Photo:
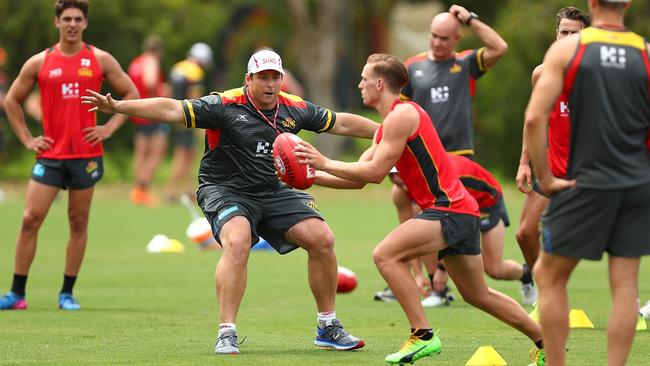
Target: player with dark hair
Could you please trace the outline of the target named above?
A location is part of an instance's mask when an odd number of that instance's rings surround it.
[[[387,356],[385,360],[390,364],[409,363],[441,351],[443,345],[428,321],[418,296],[417,286],[409,271],[408,261],[437,251],[445,260],[449,273],[466,301],[527,335],[539,348],[543,347],[540,326],[531,319],[520,305],[511,298],[488,287],[484,279],[479,237],[478,204],[463,186],[438,137],[434,126],[426,112],[416,103],[399,101],[399,91],[408,78],[406,68],[395,56],[375,53],[369,57],[363,69],[359,86],[364,105],[375,108],[385,120],[376,132],[372,146],[362,154],[358,162],[348,163],[328,159],[307,142],[303,142],[294,150],[299,162],[313,165],[317,171],[315,184],[336,188],[360,188],[368,183],[380,183],[395,165],[400,177],[422,211],[416,217],[401,224],[384,238],[373,251],[373,259],[379,271],[395,294],[410,323],[411,334],[400,350]],[[543,351],[537,349],[536,365],[543,365]]]
[[[206,130],[206,146],[199,172],[198,203],[212,225],[215,236],[222,246],[223,252],[216,269],[215,278],[220,315],[220,323],[215,352],[219,354],[239,353],[235,321],[247,283],[247,264],[251,248],[262,235],[281,255],[300,247],[308,252],[308,278],[318,311],[315,345],[338,350],[350,350],[364,347],[364,341],[349,334],[336,317],[335,304],[337,281],[337,262],[334,250],[334,234],[320,215],[313,197],[303,192],[291,189],[278,181],[273,162],[272,145],[276,137],[283,132],[297,133],[303,129],[319,133],[326,132],[342,135],[371,138],[379,125],[355,114],[336,113],[292,95],[279,92],[284,73],[280,56],[268,49],[254,53],[249,60],[245,86],[221,93],[214,93],[200,98],[180,101],[164,98],[143,99],[132,101],[114,101],[109,93],[105,96],[89,91],[91,95],[83,97],[84,103],[93,105],[93,110],[139,116]]]
[[[16,247],[15,267],[11,291],[0,298],[0,309],[26,309],[25,290],[28,273],[36,252],[38,232],[53,201],[61,189],[69,189],[68,215],[70,234],[66,254],[63,286],[59,295],[59,308],[65,310],[79,310],[80,306],[72,294],[87,244],[89,213],[95,185],[104,174],[102,141],[110,137],[127,119],[124,115],[116,115],[103,125],[97,125],[96,116],[80,104],[80,93],[87,88],[99,90],[104,79],[108,81],[112,88],[126,98],[134,98],[138,96],[136,88],[113,56],[106,52],[83,42],[82,35],[88,24],[88,0],[58,0],[55,4],[55,25],[59,31],[59,40],[57,44],[31,57],[23,66],[18,76],[8,91],[5,102],[6,112],[12,129],[26,148],[35,152],[37,160],[33,167],[25,198],[25,206]],[[35,138],[27,127],[21,105],[25,100],[37,81],[40,89],[43,133]]]
[[[526,114],[524,137],[542,192],[551,195],[551,200],[542,220],[542,251],[533,271],[540,290],[539,306],[549,365],[564,366],[569,327],[567,283],[580,260],[601,260],[604,253],[608,253],[609,284],[611,289],[612,307],[608,323],[608,365],[625,365],[635,334],[638,310],[638,281],[641,256],[650,255],[650,160],[647,141],[650,124],[650,50],[645,38],[625,29],[624,18],[630,0],[588,0],[593,26],[559,40],[550,47],[544,59],[544,69],[533,90]],[[556,177],[549,168],[547,153],[547,123],[557,99],[562,93],[567,94],[570,109],[571,134],[565,178]]]
[[[527,195],[521,215],[516,237],[525,260],[529,268],[533,268],[540,252],[540,231],[539,227],[542,214],[548,205],[549,200],[534,189],[530,165],[530,158],[527,145],[523,140],[521,155],[516,180],[519,190]],[[548,144],[547,158],[553,174],[558,177],[565,177],[568,157],[570,124],[568,97],[563,94],[558,97],[553,110],[549,117]],[[559,10],[556,17],[556,39],[560,39],[580,31],[590,25],[590,18],[588,14],[574,7],[566,7]],[[532,84],[534,88],[543,70],[543,64],[536,67],[532,74]]]

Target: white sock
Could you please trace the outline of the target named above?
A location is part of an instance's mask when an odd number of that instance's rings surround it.
[[[317,322],[318,320],[318,325],[322,328],[324,328],[330,325],[332,325],[332,321],[336,318],[336,313],[335,311],[332,311],[328,312],[319,312],[318,315]]]
[[[236,325],[233,323],[220,323],[219,326],[219,331],[218,335],[220,336],[224,330],[234,330],[236,333]]]

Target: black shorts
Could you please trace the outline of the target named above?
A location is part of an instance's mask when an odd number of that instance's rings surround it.
[[[261,235],[279,254],[285,254],[299,247],[287,241],[285,235],[288,230],[300,221],[312,217],[322,219],[315,202],[313,198],[306,193],[283,186],[273,191],[254,193],[240,191],[230,188],[215,186],[206,186],[199,188],[198,197],[199,204],[211,224],[216,240],[220,242],[219,234],[222,227],[230,218],[237,216],[243,216],[247,218],[252,228],[252,239],[251,246],[257,243]]]
[[[444,237],[448,245],[448,247],[438,252],[439,259],[453,255],[477,255],[481,253],[480,246],[480,237],[478,217],[472,215],[456,213],[431,209],[426,209],[416,216],[417,219],[433,220],[440,220]]]
[[[31,178],[35,181],[46,185],[58,187],[64,189],[85,189],[94,186],[102,177],[104,173],[103,162],[102,156],[93,158],[81,159],[64,159],[60,160],[39,158],[33,166]]]
[[[196,145],[196,138],[194,134],[194,129],[184,129],[182,130],[175,130],[173,134],[173,142],[174,146],[178,146],[188,148],[194,148]]]
[[[503,220],[505,227],[510,226],[509,218],[502,194],[495,205],[491,207],[480,210],[480,232],[483,233],[488,232],[498,224],[500,220]]]
[[[141,124],[136,124],[136,134],[140,134],[145,136],[150,137],[156,134],[161,134],[168,135],[171,129],[170,126],[164,123],[152,122],[153,123]]]
[[[578,187],[558,192],[554,194],[543,217],[542,241],[544,252],[579,259],[600,260],[604,252],[608,252],[611,256],[630,257],[639,257],[643,255],[650,255],[650,183],[639,186],[612,190],[587,189]]]

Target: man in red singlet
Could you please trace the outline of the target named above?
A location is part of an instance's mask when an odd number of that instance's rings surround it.
[[[87,26],[88,0],[57,0],[55,4],[55,25],[59,30],[59,40],[57,44],[31,57],[23,66],[17,78],[8,91],[5,102],[6,111],[11,127],[26,148],[35,152],[37,160],[27,187],[24,212],[16,247],[15,269],[11,291],[0,297],[0,309],[26,309],[25,290],[28,273],[35,254],[38,231],[53,201],[60,189],[69,189],[68,213],[70,230],[62,289],[59,295],[59,308],[65,310],[77,310],[81,307],[71,293],[81,265],[87,242],[87,229],[90,206],[95,185],[103,175],[102,157],[103,153],[102,141],[110,137],[126,120],[126,116],[116,115],[103,125],[96,125],[96,116],[81,104],[80,93],[89,88],[100,88],[105,77],[114,89],[126,98],[134,98],[138,96],[136,88],[112,55],[83,42],[82,35]],[[39,86],[41,98],[43,134],[36,137],[28,130],[21,105],[37,81]]]
[[[373,144],[356,163],[346,163],[326,158],[311,145],[303,141],[294,151],[300,163],[311,164],[318,170],[316,184],[336,188],[362,188],[367,182],[380,183],[395,165],[400,177],[422,211],[414,218],[399,225],[374,249],[373,258],[380,272],[400,303],[410,323],[411,335],[398,352],[388,355],[385,360],[390,364],[408,363],[441,351],[442,345],[428,321],[419,299],[417,285],[409,270],[408,261],[436,251],[445,259],[449,274],[466,301],[512,326],[528,336],[538,347],[535,364],[543,364],[541,327],[532,320],[515,300],[488,287],[484,280],[479,238],[479,210],[477,202],[463,186],[447,154],[427,113],[415,102],[399,102],[399,91],[408,79],[406,68],[395,56],[381,54],[370,55],[362,72],[359,87],[365,105],[375,108],[385,120],[376,132]]]
[[[157,198],[150,193],[150,186],[159,165],[163,159],[167,150],[169,135],[169,126],[161,122],[132,117],[132,121],[136,126],[136,132],[134,138],[134,154],[133,171],[135,183],[130,195],[131,201],[136,204],[152,206],[157,204]],[[168,88],[165,83],[165,77],[161,64],[163,49],[163,43],[161,38],[155,35],[150,35],[143,41],[142,48],[143,52],[131,61],[127,71],[139,92],[141,98],[147,98],[163,96],[168,96]]]
[[[521,215],[516,238],[528,267],[532,269],[540,252],[540,222],[542,214],[548,205],[549,199],[534,190],[530,165],[530,158],[526,144],[522,141],[522,150],[516,180],[519,190],[527,195]],[[569,146],[569,108],[567,95],[562,94],[557,100],[549,117],[548,142],[547,158],[553,174],[558,177],[565,177]],[[578,32],[590,25],[590,18],[588,14],[574,7],[566,7],[559,10],[556,17],[556,40]],[[532,82],[533,88],[542,72],[543,64],[536,67],[532,75]]]

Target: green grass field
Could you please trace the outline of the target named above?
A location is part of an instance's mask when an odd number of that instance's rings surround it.
[[[218,319],[214,292],[213,275],[218,253],[200,251],[183,236],[190,219],[183,206],[165,205],[155,209],[135,207],[129,203],[127,187],[99,185],[91,216],[89,248],[74,292],[84,309],[79,312],[63,312],[56,309],[56,298],[61,285],[65,247],[68,232],[66,215],[67,197],[63,195],[55,202],[40,234],[38,249],[27,286],[28,311],[0,311],[0,365],[311,365],[382,365],[385,355],[395,351],[407,336],[408,324],[398,304],[373,302],[372,294],[385,286],[371,260],[372,247],[397,223],[386,185],[371,187],[362,192],[312,189],[321,210],[336,234],[339,264],[354,269],[359,279],[359,286],[354,292],[338,297],[337,312],[347,329],[366,340],[367,347],[357,352],[337,352],[318,349],[313,344],[316,310],[306,281],[306,254],[300,250],[283,257],[271,252],[257,251],[252,253],[249,265],[249,282],[237,323],[240,338],[246,337],[239,356],[215,356],[213,351]],[[531,343],[522,335],[458,299],[451,307],[426,310],[434,329],[439,329],[444,348],[441,355],[419,361],[417,365],[464,365],[479,346],[492,345],[510,365],[527,365]],[[584,262],[578,268],[570,284],[571,307],[584,309],[597,328],[590,330],[573,330],[569,342],[568,365],[606,365],[606,327],[610,302],[605,262]],[[11,284],[15,240],[22,212],[23,184],[6,187],[7,200],[0,205],[0,291],[7,291]],[[513,225],[507,232],[506,257],[522,260],[513,236],[523,197],[509,186],[506,196]],[[161,233],[180,240],[188,246],[184,254],[147,254],[144,248],[153,235]],[[639,332],[636,337],[629,361],[629,365],[647,365],[650,332]],[[518,283],[489,281],[492,286],[518,299]],[[642,301],[650,299],[650,281],[641,282]],[[650,266],[646,260],[642,265],[641,278],[650,279]]]

